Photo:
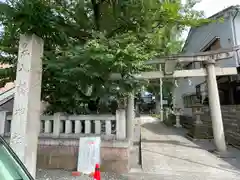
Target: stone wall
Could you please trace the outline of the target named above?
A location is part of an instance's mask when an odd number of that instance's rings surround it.
[[[240,105],[226,105],[228,106],[223,106],[221,107],[222,113],[223,122],[225,134],[226,139],[227,143],[237,147],[240,148]],[[211,121],[209,108],[208,107],[204,107],[204,115],[201,117],[204,123],[208,123],[211,127],[212,126]]]
[[[68,170],[72,171],[77,169],[78,154],[79,148],[79,139],[61,139],[63,140],[55,139],[44,139],[40,138],[38,147],[37,164],[37,168],[44,169],[61,169]],[[129,147],[129,141],[102,141],[101,150],[101,171],[105,172],[126,173],[129,171],[129,154],[130,156]]]
[[[240,105],[228,105],[226,106],[221,106],[223,122],[225,134],[226,139],[227,143],[237,147],[240,148]],[[212,124],[210,114],[209,107],[206,106],[202,108],[204,113],[205,114],[201,115],[201,119],[203,122],[204,127],[206,128],[208,132],[207,134],[213,134],[212,131]],[[190,129],[195,119],[195,117],[189,118],[191,117],[182,117],[182,121],[183,125],[189,129]],[[208,138],[210,137],[205,137]]]

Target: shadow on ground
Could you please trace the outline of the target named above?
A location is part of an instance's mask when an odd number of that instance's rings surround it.
[[[192,146],[185,143],[183,143],[179,141],[170,140],[166,141],[160,140],[150,140],[142,139],[141,143],[142,142],[147,143],[158,143],[169,144],[181,146],[186,147],[200,149],[204,149],[204,150],[206,149],[202,147],[195,145],[197,146]]]
[[[157,123],[161,123],[159,122],[155,122],[153,123],[145,123],[140,126],[144,128],[145,128],[151,131],[156,134],[163,135],[180,135],[178,134],[185,135],[187,131],[187,130],[183,128],[179,128],[169,127],[165,126],[168,128],[165,130],[159,131],[159,130],[156,125]]]
[[[212,150],[216,149],[213,140],[202,140],[190,141],[194,143],[194,145],[189,145],[188,143],[184,143],[184,142],[170,140],[164,141],[156,139],[152,140],[144,139],[142,139],[142,142],[149,143],[171,144],[174,145],[187,147],[191,148],[202,149],[207,151],[212,152]],[[160,131],[157,126],[156,123],[147,123],[140,125],[144,128],[156,134],[163,135],[177,135],[179,136],[186,137],[187,130],[185,128],[181,128],[167,127],[166,125],[166,129]],[[220,158],[229,164],[229,166],[227,165],[221,164],[217,165],[220,166],[217,168],[221,168],[230,170],[236,169],[234,170],[240,170],[240,150],[235,148],[231,146],[228,146],[229,158]],[[172,156],[172,158],[178,158],[180,157],[176,157]],[[181,159],[183,160],[190,161],[187,159]],[[213,155],[217,157],[218,156],[212,153]],[[164,156],[168,156],[170,155],[166,155]],[[157,153],[159,152],[154,152]]]
[[[212,168],[216,168],[215,169],[229,172],[236,173],[236,171],[231,171],[236,169],[230,168],[228,167],[230,166],[226,166],[218,167],[221,165],[215,166],[214,166],[207,164],[202,163],[190,160],[186,158],[177,157],[172,155],[162,153],[146,149],[142,149],[142,150],[147,151],[153,153],[159,154],[163,156],[169,157],[175,159],[177,159],[185,161],[196,164]],[[240,176],[240,171],[239,174]]]

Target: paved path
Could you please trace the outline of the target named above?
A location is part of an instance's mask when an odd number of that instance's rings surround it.
[[[240,171],[236,168],[225,161],[217,157],[213,154],[209,152],[185,138],[184,136],[174,128],[168,128],[163,124],[159,122],[153,122],[151,123],[147,123],[142,125],[141,131],[142,147],[142,162],[143,174],[145,177],[149,176],[149,179],[157,179],[157,176],[165,178],[162,179],[197,180],[216,180],[214,179],[223,180],[240,180]]]

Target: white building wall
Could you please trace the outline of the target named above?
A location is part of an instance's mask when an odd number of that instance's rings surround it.
[[[233,32],[235,33],[236,37],[235,36],[236,40],[236,45],[240,45],[240,11],[234,20],[234,24],[233,28],[234,28]],[[238,59],[238,67],[240,63],[240,62]]]
[[[236,32],[239,32],[240,30],[240,13],[239,11],[238,16],[235,17],[234,22],[236,33],[237,44],[240,44],[240,34]]]
[[[220,37],[220,43],[222,48],[230,48],[234,45],[233,41],[231,21],[232,20],[230,17],[226,19],[225,18],[224,22],[213,23],[199,27],[192,31],[189,37],[188,38],[188,42],[185,47],[185,52],[186,54],[199,52],[205,47],[209,44],[208,43],[216,37]],[[195,94],[196,92],[196,85],[197,85],[205,81],[205,77],[195,77],[193,78],[189,78],[191,82],[191,86],[188,81],[188,79],[184,78],[178,80],[178,87],[176,87],[174,91],[176,107],[179,107],[183,109],[183,114],[186,116],[192,116],[192,109],[190,108],[184,108],[183,99],[183,95],[190,94]],[[225,60],[223,60],[218,62],[217,64],[221,67],[236,67],[236,60],[233,58]],[[240,15],[236,18],[236,22],[238,20],[239,22],[236,28],[238,28],[237,32],[238,36],[238,42],[240,42]],[[196,67],[194,68],[199,68],[200,64]]]

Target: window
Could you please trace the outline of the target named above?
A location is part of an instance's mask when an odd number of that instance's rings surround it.
[[[212,51],[216,50],[221,49],[220,37],[219,39],[219,37],[216,37],[214,38],[200,51],[204,52],[208,51]]]
[[[186,69],[189,69],[187,70],[192,69],[192,63],[188,63],[190,64],[186,65]]]
[[[34,180],[29,173],[23,164],[7,143],[5,142],[1,136],[0,137],[0,179],[3,180]]]
[[[200,84],[196,86],[196,94],[197,102],[201,103],[202,101],[201,88],[201,84]]]
[[[196,64],[195,63],[197,62],[193,62],[189,63],[187,66],[186,64],[186,69],[190,70],[191,69],[195,69],[196,68]]]
[[[198,62],[192,62],[188,64],[184,67],[187,69],[187,70],[200,68],[200,63]]]
[[[199,102],[199,101],[196,94],[191,94],[193,95],[189,95],[183,96],[183,101],[185,109],[186,108],[192,108],[192,106],[198,102]]]

